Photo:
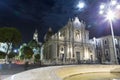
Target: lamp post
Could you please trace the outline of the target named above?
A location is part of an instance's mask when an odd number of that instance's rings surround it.
[[[109,20],[111,31],[112,36],[113,46],[115,58],[115,63],[118,64],[117,56],[116,49],[115,40],[113,28],[112,21],[113,20]]]
[[[118,64],[117,56],[115,43],[115,39],[114,34],[112,21],[114,21],[116,17],[117,17],[115,13],[116,13],[119,8],[120,10],[120,6],[117,1],[118,0],[111,0],[107,3],[102,3],[100,6],[100,12],[98,12],[102,15],[104,15],[106,20],[108,20],[110,25],[112,37],[113,47],[114,51],[115,63],[116,64]]]

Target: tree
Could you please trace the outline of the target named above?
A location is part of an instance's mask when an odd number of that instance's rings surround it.
[[[11,45],[17,46],[22,40],[22,37],[20,32],[15,28],[14,28],[2,27],[4,28],[0,28],[0,42],[5,43],[6,43],[8,48],[7,47],[6,54],[6,59],[7,59],[9,52],[8,52],[10,48]]]
[[[23,61],[24,57],[24,53],[23,55],[24,47],[27,46],[27,45],[28,44],[24,43],[20,46],[19,51],[19,55],[20,59],[22,59]]]
[[[40,52],[41,44],[39,43],[35,40],[31,40],[28,44],[29,47],[33,50],[34,54],[40,54]]]
[[[26,45],[23,49],[23,54],[25,59],[29,59],[32,58],[33,54],[34,54],[31,48],[27,46]]]
[[[8,54],[8,58],[12,58],[16,56],[17,54],[13,52],[11,52]]]
[[[28,43],[28,46],[33,49],[39,47],[41,46],[36,42],[38,41],[32,40]]]
[[[39,62],[40,60],[40,54],[36,54],[35,56],[34,54],[35,62]]]
[[[4,59],[6,55],[5,53],[0,51],[0,59]]]

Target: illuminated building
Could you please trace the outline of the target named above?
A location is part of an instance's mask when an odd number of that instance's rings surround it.
[[[109,35],[107,36],[97,38],[89,39],[89,31],[87,30],[85,30],[86,25],[85,22],[81,21],[76,17],[74,18],[76,19],[70,19],[66,25],[56,33],[53,35],[51,34],[49,35],[49,33],[52,33],[52,30],[47,32],[48,33],[44,36],[51,36],[52,37],[46,37],[44,38],[48,40],[45,40],[43,52],[44,56],[44,59],[48,61],[66,62],[74,62],[89,63],[93,63],[95,62],[100,63],[115,64],[116,62],[116,58],[114,52],[114,46],[112,44],[112,36]],[[117,60],[120,64],[120,36],[115,36],[115,44],[117,56]]]
[[[7,43],[4,43],[0,42],[0,51],[6,53],[7,53],[7,49],[9,54],[12,50],[12,44],[8,44],[10,45],[9,50],[8,47]]]
[[[63,62],[84,62],[82,63],[87,62],[94,62],[96,60],[95,49],[94,43],[91,43],[91,42],[89,38],[89,31],[87,30],[85,30],[86,25],[85,22],[81,21],[76,17],[74,18],[76,19],[69,20],[67,24],[68,25],[66,25],[56,33],[49,38],[49,41],[47,38],[47,40],[44,44],[44,59],[47,60],[52,61],[54,60],[60,62],[58,61]],[[47,32],[48,35],[47,36],[50,34]]]
[[[113,43],[112,38],[112,37],[113,36],[110,35],[106,36],[98,38],[93,38],[94,43],[95,45],[95,49],[96,55],[98,62],[103,63],[109,63],[113,64],[117,61],[115,60],[116,58],[114,52],[114,47],[112,41]],[[117,59],[118,63],[119,62],[120,56],[120,36],[115,36],[115,44],[117,56],[118,61]]]

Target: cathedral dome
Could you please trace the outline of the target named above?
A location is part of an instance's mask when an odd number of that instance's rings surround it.
[[[47,30],[49,31],[45,34],[44,39],[44,41],[48,41],[50,38],[51,40],[51,38],[53,34],[52,28],[51,27]]]

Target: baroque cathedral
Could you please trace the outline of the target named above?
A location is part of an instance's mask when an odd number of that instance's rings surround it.
[[[59,62],[66,63],[97,63],[108,63],[113,64],[118,61],[120,60],[118,60],[120,57],[120,36],[115,36],[116,47],[117,57],[115,56],[113,47],[112,42],[112,36],[108,36],[97,38],[89,39],[89,31],[85,29],[86,25],[85,22],[79,20],[78,17],[73,18],[75,19],[69,19],[68,23],[61,29],[56,33],[54,35],[51,28],[50,27],[44,38],[45,39],[45,43],[43,45],[43,59],[46,61],[55,61],[57,63],[61,63]]]

